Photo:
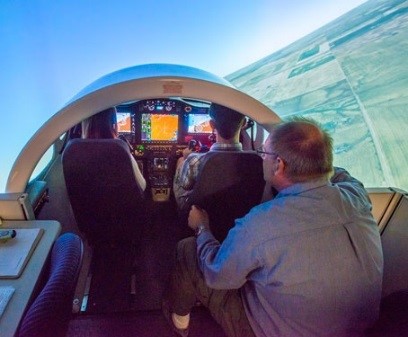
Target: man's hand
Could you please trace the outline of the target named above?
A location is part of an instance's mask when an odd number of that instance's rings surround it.
[[[187,147],[183,149],[182,154],[184,159],[186,159],[193,151],[193,149],[191,149],[188,147]]]
[[[179,169],[183,164],[185,160],[188,156],[190,153],[194,152],[187,147],[185,148],[184,148],[182,152],[182,156],[178,158],[176,165],[176,169]]]
[[[207,212],[198,207],[194,205],[193,205],[190,211],[188,219],[188,223],[189,227],[195,231],[196,231],[199,225],[203,225],[207,228],[209,228],[209,217]]]

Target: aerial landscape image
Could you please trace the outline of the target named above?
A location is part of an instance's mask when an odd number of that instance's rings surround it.
[[[398,187],[408,190],[408,175],[401,172],[408,167],[408,69],[406,61],[408,48],[408,1],[395,0],[391,1],[371,0],[349,12],[309,35],[293,43],[287,47],[227,76],[227,80],[246,93],[260,100],[284,119],[293,116],[305,116],[314,118],[322,124],[333,136],[335,148],[335,165],[345,167],[364,182],[366,187]]]

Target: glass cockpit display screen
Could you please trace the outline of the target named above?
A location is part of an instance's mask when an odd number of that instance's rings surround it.
[[[117,122],[118,132],[121,133],[131,133],[131,114],[128,112],[117,112],[116,116],[117,118]]]
[[[147,142],[153,142],[157,141],[162,142],[176,142],[178,138],[178,132],[179,116],[176,114],[158,114],[142,113],[141,118],[141,140]]]
[[[188,114],[187,117],[187,132],[190,133],[196,134],[197,133],[211,133],[212,129],[209,122],[211,118],[208,114]]]

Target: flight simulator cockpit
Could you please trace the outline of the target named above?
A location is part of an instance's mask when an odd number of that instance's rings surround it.
[[[146,180],[154,201],[165,201],[169,199],[177,158],[182,155],[182,150],[192,142],[199,144],[206,149],[211,146],[212,132],[209,122],[210,118],[208,112],[211,103],[200,101],[177,98],[165,99],[151,99],[128,103],[117,106],[117,116],[119,135],[125,138],[133,147],[133,154]]]

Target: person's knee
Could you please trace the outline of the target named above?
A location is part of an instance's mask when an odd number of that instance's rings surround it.
[[[195,237],[190,237],[182,240],[177,244],[176,254],[176,258],[177,264],[181,270],[187,271],[189,274],[195,272],[198,267],[197,262],[197,245]]]
[[[188,237],[178,242],[177,247],[177,258],[179,259],[180,257],[195,255],[196,253],[197,247],[196,238],[194,237]]]

